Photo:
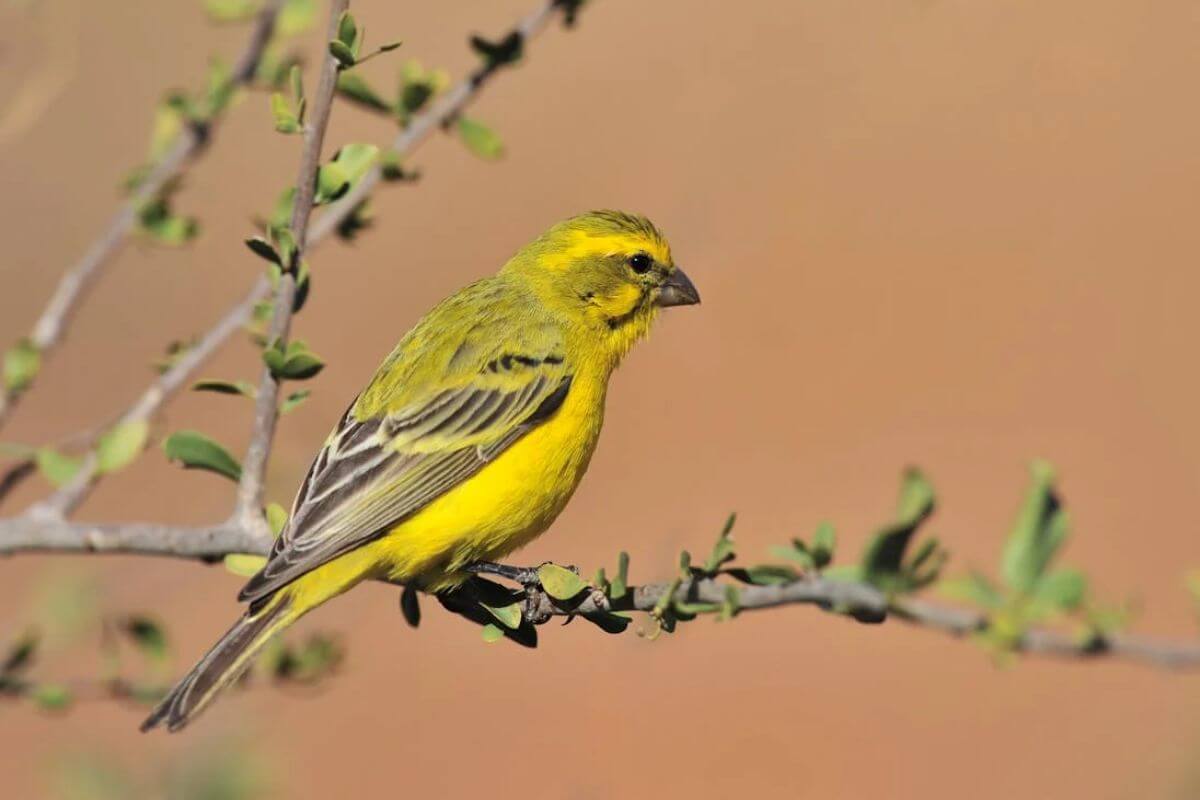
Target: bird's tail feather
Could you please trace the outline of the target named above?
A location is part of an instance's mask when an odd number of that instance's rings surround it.
[[[259,608],[247,612],[206,654],[196,665],[168,694],[141,725],[141,730],[145,732],[165,723],[168,731],[177,731],[187,724],[208,705],[216,695],[239,678],[251,664],[254,658],[274,634],[295,620],[290,595],[286,592],[279,592],[273,599]]]

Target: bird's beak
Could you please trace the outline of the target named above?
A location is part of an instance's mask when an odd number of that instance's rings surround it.
[[[660,289],[657,304],[662,307],[698,304],[700,299],[697,289],[684,272],[677,267],[671,274]]]

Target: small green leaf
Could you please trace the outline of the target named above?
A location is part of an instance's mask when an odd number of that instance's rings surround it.
[[[400,598],[400,607],[403,615],[407,623],[414,628],[418,628],[420,621],[420,608],[417,590],[410,585],[405,585]]]
[[[504,630],[491,622],[483,626],[481,633],[483,641],[487,643],[491,643],[499,640],[504,637]]]
[[[303,102],[305,98],[302,76],[302,71],[299,64],[293,64],[290,69],[288,74],[290,87],[293,100],[298,104]]]
[[[272,502],[268,504],[265,510],[265,516],[273,536],[278,537],[288,522],[289,516],[288,512],[284,507],[277,503]]]
[[[62,454],[51,448],[40,448],[37,452],[35,460],[39,470],[46,479],[56,487],[61,487],[70,482],[80,468],[80,460]]]
[[[246,578],[253,577],[263,568],[267,560],[264,556],[252,554],[227,554],[223,560],[224,568],[234,575]]]
[[[461,115],[458,121],[458,131],[464,143],[474,154],[486,160],[497,160],[503,155],[503,144],[499,137],[490,128],[478,121]]]
[[[97,442],[96,452],[97,458],[97,473],[102,474],[110,474],[128,465],[142,452],[149,435],[149,425],[145,420],[120,423],[100,436]]]
[[[270,106],[275,130],[280,133],[287,134],[292,134],[300,132],[302,127],[299,117],[283,94],[277,92],[270,95]]]
[[[208,15],[213,21],[221,23],[231,23],[249,20],[257,13],[259,3],[255,0],[205,0],[205,9]]]
[[[717,617],[717,621],[725,621],[733,619],[739,612],[741,608],[740,599],[740,591],[734,586],[728,584],[725,588],[725,596]]]
[[[828,522],[821,522],[813,536],[811,552],[815,567],[819,569],[824,567],[832,561],[836,547],[836,533],[832,524]]]
[[[989,609],[999,608],[1004,602],[1004,597],[998,588],[982,573],[973,571],[965,576],[947,579],[939,583],[937,589],[941,594],[950,599],[971,603]]]
[[[570,600],[587,588],[587,584],[576,574],[570,570],[552,563],[545,563],[538,568],[538,574],[541,585],[550,596],[559,600]]]
[[[340,95],[360,105],[370,109],[389,113],[393,111],[392,107],[360,76],[354,72],[339,72],[336,87]]]
[[[736,522],[736,512],[729,515],[707,560],[701,570],[705,573],[711,575],[717,572],[721,566],[735,558],[735,546],[731,537],[731,533]]]
[[[4,388],[10,392],[21,392],[31,384],[40,369],[41,361],[40,350],[28,339],[22,339],[7,350],[4,357],[3,374],[3,380]]]
[[[1002,576],[1010,587],[1022,593],[1029,593],[1051,562],[1068,535],[1067,519],[1054,489],[1054,470],[1047,462],[1037,461],[1031,467],[1032,483],[1004,549],[1002,560]]]
[[[935,500],[932,487],[920,472],[914,469],[908,469],[903,477],[896,522],[886,526],[876,533],[868,544],[861,561],[864,576],[868,582],[889,590],[910,590],[914,588],[903,580],[902,565],[908,545],[919,527],[934,510]]]
[[[352,50],[342,42],[337,40],[333,40],[329,42],[329,49],[330,53],[339,63],[339,67],[343,69],[352,67],[356,64],[356,60]]]
[[[280,407],[280,414],[286,414],[293,410],[302,404],[311,394],[311,390],[306,389],[293,392],[284,400]]]
[[[610,585],[609,593],[609,597],[614,600],[622,597],[627,593],[628,581],[629,555],[624,551],[620,551],[618,558],[618,568],[617,573]]]
[[[285,37],[293,36],[302,33],[311,27],[315,19],[317,8],[316,0],[284,0],[277,19],[276,30],[279,35]]]
[[[337,39],[348,47],[352,47],[356,42],[358,38],[358,32],[355,19],[349,11],[343,11],[339,18],[337,28]]]
[[[138,229],[141,234],[155,243],[170,246],[180,246],[194,239],[199,234],[199,224],[194,218],[177,215],[172,212],[168,200],[164,197],[159,197],[144,204],[139,211],[138,219],[139,225]]]
[[[522,611],[519,603],[514,603],[501,607],[495,607],[484,604],[485,608],[508,629],[515,630],[520,627],[522,620]]]
[[[523,50],[523,36],[519,30],[514,30],[503,39],[498,42],[492,42],[479,36],[471,36],[469,41],[471,46],[484,60],[487,69],[494,69],[500,66],[511,64],[517,61],[521,58]]]
[[[800,575],[797,571],[786,565],[765,564],[748,567],[743,570],[749,582],[756,585],[777,585],[791,582],[799,579]]]
[[[167,643],[166,636],[162,628],[156,621],[144,616],[135,615],[127,618],[122,626],[125,632],[146,657],[156,661],[162,661],[167,656]]]
[[[193,431],[180,431],[171,435],[164,443],[164,450],[169,460],[181,463],[185,469],[198,469],[210,471],[224,476],[236,482],[241,478],[241,466],[225,448],[215,441],[201,433]]]
[[[191,388],[195,391],[208,392],[231,395],[238,395],[253,398],[257,393],[256,387],[246,381],[239,381],[233,382],[214,379],[205,379],[196,382]]]
[[[1037,583],[1033,593],[1033,599],[1036,604],[1049,606],[1061,612],[1068,612],[1078,609],[1084,602],[1087,592],[1087,578],[1082,572],[1072,569],[1059,569],[1042,577]]]
[[[31,692],[31,697],[42,710],[49,711],[62,711],[70,707],[74,699],[73,693],[68,687],[58,684],[38,684]]]
[[[324,368],[324,361],[310,351],[302,340],[294,340],[287,345],[286,349],[281,349],[278,342],[263,350],[263,360],[277,380],[305,380],[315,376]]]
[[[334,161],[323,165],[318,170],[317,187],[314,197],[314,204],[319,205],[328,204],[335,201],[344,195],[351,187],[350,177],[342,166]]]
[[[33,662],[40,638],[32,631],[28,631],[13,642],[9,647],[0,668],[0,676],[6,676],[10,677],[28,668]]]

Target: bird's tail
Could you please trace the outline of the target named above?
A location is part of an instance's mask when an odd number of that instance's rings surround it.
[[[141,725],[141,730],[145,732],[164,723],[168,731],[177,731],[187,724],[207,706],[226,687],[237,681],[271,637],[299,617],[303,612],[295,613],[290,592],[282,591],[261,607],[247,611],[168,694]]]

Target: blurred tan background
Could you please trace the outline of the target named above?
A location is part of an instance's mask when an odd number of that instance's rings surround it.
[[[628,548],[638,581],[670,575],[679,548],[706,549],[728,510],[741,512],[738,539],[748,559],[827,518],[837,522],[845,558],[890,514],[900,469],[911,462],[926,468],[943,500],[933,528],[954,550],[949,573],[993,566],[1035,455],[1057,463],[1076,530],[1065,559],[1089,571],[1103,597],[1140,603],[1139,630],[1186,637],[1197,632],[1181,576],[1200,561],[1200,375],[1196,374],[1200,112],[1193,101],[1200,62],[1200,10],[1191,2],[957,2],[938,0],[717,3],[593,0],[575,31],[549,30],[472,110],[505,138],[508,157],[488,165],[441,136],[411,160],[425,178],[377,195],[376,226],[351,247],[332,242],[314,254],[314,293],[295,330],[330,362],[307,405],[286,418],[271,467],[271,495],[285,503],[330,425],[401,333],[441,296],[490,271],[553,220],[597,206],[641,210],[659,223],[704,296],[703,306],[672,312],[615,378],[604,438],[585,484],[554,530],[518,558],[581,564],[588,572]],[[139,709],[87,702],[62,719],[13,705],[0,710],[0,780],[8,797],[42,797],[59,754],[92,750],[148,770],[231,734],[263,757],[277,797],[381,796],[672,797],[1200,797],[1200,679],[1120,665],[1028,661],[1000,670],[976,647],[898,624],[866,628],[801,607],[689,626],[659,641],[603,636],[586,624],[543,628],[538,651],[481,643],[477,630],[428,603],[420,631],[404,626],[392,590],[370,585],[308,618],[305,628],[341,631],[350,652],[341,674],[313,694],[260,689],[229,696],[185,736],[138,735]],[[0,150],[0,339],[24,333],[58,277],[107,220],[123,173],[143,158],[152,107],[166,86],[199,86],[209,53],[236,53],[246,30],[207,25],[199,4],[36,0],[0,10],[0,106],[49,69],[63,72],[52,107]],[[299,140],[272,133],[265,97],[247,96],[177,198],[179,209],[200,214],[205,232],[189,250],[126,249],[3,438],[40,443],[107,417],[129,401],[166,343],[201,330],[247,287],[260,265],[240,242],[293,176]],[[0,634],[19,630],[31,594],[53,570],[90,576],[110,609],[153,608],[172,626],[180,671],[235,617],[238,579],[217,568],[154,560],[19,557],[0,563]],[[501,34],[534,0],[356,1],[372,42],[403,38],[403,55],[462,74],[472,63],[467,33]],[[204,523],[226,513],[232,488],[219,478],[173,469],[158,450],[103,486],[81,516]],[[160,429],[197,428],[240,448],[251,424],[245,400],[193,393],[170,406]],[[340,105],[327,142],[389,140],[389,122]],[[211,377],[250,378],[257,355],[241,339],[203,372]],[[362,69],[389,92],[401,58],[382,57]]]

